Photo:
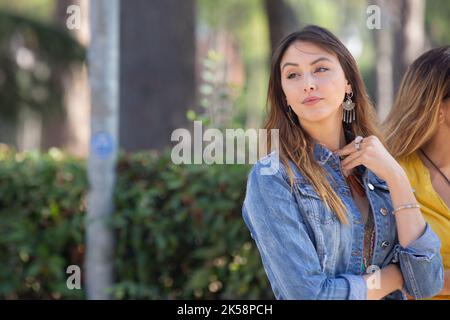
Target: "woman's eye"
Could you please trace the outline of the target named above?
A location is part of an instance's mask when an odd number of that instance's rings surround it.
[[[316,72],[324,72],[329,70],[329,69],[324,67],[320,67],[316,69]]]
[[[291,73],[290,74],[289,73],[287,77],[288,79],[292,79],[299,74],[295,73]]]

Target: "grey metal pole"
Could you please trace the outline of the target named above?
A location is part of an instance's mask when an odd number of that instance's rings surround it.
[[[88,170],[89,188],[86,225],[86,256],[85,260],[87,299],[110,299],[111,295],[108,289],[113,285],[113,256],[114,240],[112,230],[108,227],[107,222],[114,210],[113,196],[115,181],[115,170],[118,146],[119,66],[119,0],[92,0],[90,4],[90,26],[91,38],[88,53],[88,65],[91,94],[91,142],[88,163]]]

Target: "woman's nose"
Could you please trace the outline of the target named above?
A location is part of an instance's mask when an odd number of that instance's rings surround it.
[[[305,93],[313,91],[317,88],[316,87],[314,84],[306,84],[304,88],[304,91]]]
[[[305,79],[304,86],[304,92],[307,93],[315,90],[316,88],[316,87],[313,80],[310,76],[305,75],[304,81]]]

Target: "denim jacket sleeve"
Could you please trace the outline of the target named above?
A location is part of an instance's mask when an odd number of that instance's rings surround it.
[[[398,244],[394,248],[395,251],[394,262],[399,262],[404,279],[404,288],[407,293],[416,299],[428,298],[434,296],[443,288],[444,282],[444,272],[442,260],[440,253],[440,241],[438,237],[427,223],[423,234],[406,248],[404,248]]]
[[[331,277],[322,272],[318,256],[314,246],[309,236],[289,183],[282,175],[280,170],[274,175],[260,175],[258,162],[249,174],[247,185],[247,191],[243,209],[243,218],[250,231],[260,253],[263,265],[277,299],[316,299],[365,300],[367,296],[367,285],[362,276],[350,274],[342,274]]]

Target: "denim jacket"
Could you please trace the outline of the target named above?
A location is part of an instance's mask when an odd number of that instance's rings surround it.
[[[314,158],[332,177],[336,184],[335,190],[341,198],[349,213],[349,225],[342,224],[334,213],[325,205],[312,186],[301,174],[293,163],[289,162],[294,174],[294,188],[291,189],[286,169],[279,160],[277,153],[273,152],[260,160],[254,165],[248,176],[246,195],[243,206],[243,218],[259,250],[263,265],[276,299],[367,299],[368,286],[362,275],[361,265],[363,257],[364,225],[359,211],[352,198],[350,190],[342,173],[339,157],[317,142],[314,146]],[[405,248],[399,244],[390,193],[386,182],[364,167],[358,166],[363,172],[363,181],[375,226],[375,241],[371,265],[380,269],[392,263],[398,263],[404,278],[403,290],[416,299],[435,296],[442,288],[444,280],[442,260],[440,253],[440,240],[428,224],[420,237]],[[402,291],[397,290],[383,299],[407,299]],[[279,168],[272,174],[261,174],[268,165],[276,162]]]

